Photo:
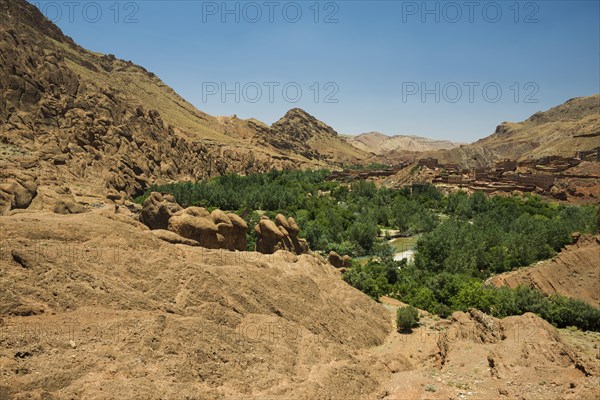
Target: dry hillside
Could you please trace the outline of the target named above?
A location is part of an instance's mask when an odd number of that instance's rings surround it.
[[[519,286],[531,286],[539,290],[547,295],[558,294],[582,300],[596,307],[600,307],[600,235],[582,237],[574,244],[568,246],[555,257],[549,260],[542,261],[532,266],[518,270],[509,272],[490,278],[488,282],[496,286],[507,286],[513,288]]]
[[[593,399],[599,394],[597,357],[592,346],[600,343],[598,335],[586,335],[585,340],[559,331],[532,314],[498,320],[475,311],[455,314],[449,321],[424,316],[421,326],[411,334],[397,334],[392,321],[398,302],[384,300],[385,307],[340,280],[338,271],[319,256],[278,252],[273,255],[206,249],[163,241],[125,212],[115,213],[112,206],[98,206],[87,213],[67,215],[28,210],[1,217],[2,245],[0,256],[0,353],[0,399],[42,398],[47,399],[159,399],[170,398],[205,399],[387,399],[458,398]]]
[[[494,160],[506,158],[520,160],[554,155],[573,157],[578,150],[591,150],[600,146],[600,94],[587,97],[575,98],[543,112],[536,113],[526,120],[518,123],[504,122],[498,126],[493,134],[476,142],[450,150],[425,154],[422,156],[433,156],[445,162],[461,163],[471,165],[491,165]]]
[[[32,5],[24,0],[0,0],[0,101],[0,214],[16,208],[26,208],[39,191],[68,192],[78,185],[99,193],[111,190],[126,196],[139,194],[153,183],[173,180],[200,179],[230,172],[248,173],[265,171],[272,168],[330,166],[359,162],[364,155],[338,137],[333,130],[304,112],[293,110],[271,127],[254,120],[241,120],[235,117],[212,117],[196,109],[144,68],[108,55],[100,55],[83,49],[67,37]],[[299,135],[310,136],[310,141],[298,140]]]
[[[356,136],[346,135],[343,137],[354,146],[366,152],[370,152],[379,155],[384,155],[391,152],[401,153],[410,152],[420,152],[452,149],[459,146],[461,143],[456,143],[446,140],[436,140],[423,137],[408,135],[398,135],[390,136],[377,132],[368,132]]]

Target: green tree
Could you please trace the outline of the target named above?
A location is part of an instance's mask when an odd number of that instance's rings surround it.
[[[397,323],[397,328],[398,332],[405,333],[411,333],[412,329],[418,326],[420,318],[419,313],[417,309],[411,306],[407,306],[398,308],[396,321]]]

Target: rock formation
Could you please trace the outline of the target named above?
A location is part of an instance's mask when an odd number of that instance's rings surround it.
[[[340,160],[356,162],[363,154],[330,132],[326,125],[307,115],[299,123],[289,124],[281,122],[273,128],[231,117],[213,117],[198,110],[178,95],[153,74],[129,61],[120,60],[112,55],[101,55],[85,50],[64,34],[33,5],[23,0],[0,0],[0,156],[0,214],[6,214],[11,209],[28,207],[36,194],[37,186],[86,186],[86,191],[102,197],[109,190],[118,192],[124,197],[139,196],[153,184],[182,179],[199,180],[231,172],[250,173],[309,165],[324,165],[318,159],[337,161],[329,156],[331,149],[343,148]],[[298,146],[274,146],[269,140],[278,131],[283,141],[291,139],[304,129],[326,132],[316,135],[309,154],[303,155]],[[282,121],[290,121],[302,113],[296,111]]]
[[[295,220],[291,217],[286,219],[282,214],[278,214],[274,222],[266,216],[261,216],[259,223],[255,226],[254,230],[257,236],[256,246],[256,250],[261,253],[267,254],[271,254],[279,250],[286,250],[298,254],[309,253],[309,248],[305,239],[298,238],[299,228]]]
[[[140,221],[151,229],[167,229],[169,220],[173,214],[183,209],[176,201],[175,197],[170,194],[165,194],[156,192],[152,192],[144,202],[140,217]]]
[[[12,209],[20,209],[27,208],[31,203],[33,199],[37,194],[37,179],[31,174],[22,171],[6,169],[0,172],[1,183],[0,184],[0,215],[6,215]]]
[[[140,215],[140,221],[153,230],[155,236],[171,243],[176,243],[200,246],[212,249],[221,249],[245,251],[247,247],[247,239],[246,235],[248,228],[246,222],[238,215],[231,213],[226,213],[220,210],[216,209],[211,212],[201,207],[191,207],[184,209],[177,203],[173,195],[165,193],[152,192],[144,202]]]
[[[203,247],[211,249],[223,249],[245,251],[247,246],[247,241],[246,237],[247,225],[239,216],[232,214],[226,214],[220,210],[215,210],[210,213],[204,208],[200,207],[190,207],[174,214],[168,221],[168,229],[183,237],[196,241]]]
[[[54,204],[53,212],[59,214],[75,214],[82,213],[87,211],[86,207],[73,201],[69,200],[59,200]]]
[[[328,256],[328,261],[336,268],[346,268],[350,267],[350,262],[351,258],[347,255],[341,256],[336,252],[335,251],[331,251]]]

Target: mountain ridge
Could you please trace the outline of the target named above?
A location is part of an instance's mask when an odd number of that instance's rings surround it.
[[[544,111],[538,111],[522,122],[504,122],[497,126],[494,132],[490,135],[474,142],[454,149],[424,153],[423,157],[429,156],[437,158],[443,162],[459,163],[463,165],[475,164],[485,166],[491,166],[494,161],[507,158],[520,161],[550,156],[574,157],[577,151],[593,150],[600,147],[600,94],[589,96],[572,98],[561,104]]]
[[[451,149],[465,144],[441,139],[433,139],[416,135],[387,135],[376,131],[354,135],[343,135],[344,139],[359,149],[373,153],[377,155],[383,155],[390,152],[414,152],[431,151],[443,149]]]
[[[276,124],[269,126],[255,120],[242,120],[235,117],[214,117],[197,109],[145,68],[109,55],[98,55],[79,46],[50,21],[33,5],[23,0],[0,0],[0,45],[0,177],[3,183],[0,189],[0,214],[16,208],[26,208],[40,192],[53,199],[59,193],[94,193],[103,197],[108,192],[116,192],[123,198],[142,194],[150,185],[179,180],[197,180],[233,172],[243,174],[268,171],[273,168],[336,168],[345,163],[358,163],[365,155],[339,138],[330,127],[304,112],[288,111],[288,119],[295,115],[312,125],[288,123],[285,116]],[[291,140],[298,134],[313,136],[309,141]],[[290,140],[290,146],[280,145],[284,140]]]

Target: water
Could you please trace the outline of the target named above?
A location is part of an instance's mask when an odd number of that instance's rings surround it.
[[[394,260],[399,261],[406,258],[408,262],[412,262],[414,258],[415,253],[414,248],[418,239],[418,236],[411,236],[409,237],[402,237],[393,239],[389,241],[389,242],[395,250]]]
[[[389,240],[390,245],[394,248],[394,260],[399,261],[406,258],[408,262],[412,262],[414,259],[414,255],[415,253],[414,248],[419,237],[418,234],[417,236],[403,237],[396,238]],[[364,266],[372,256],[362,256],[360,257],[355,257],[354,260],[356,260]]]

